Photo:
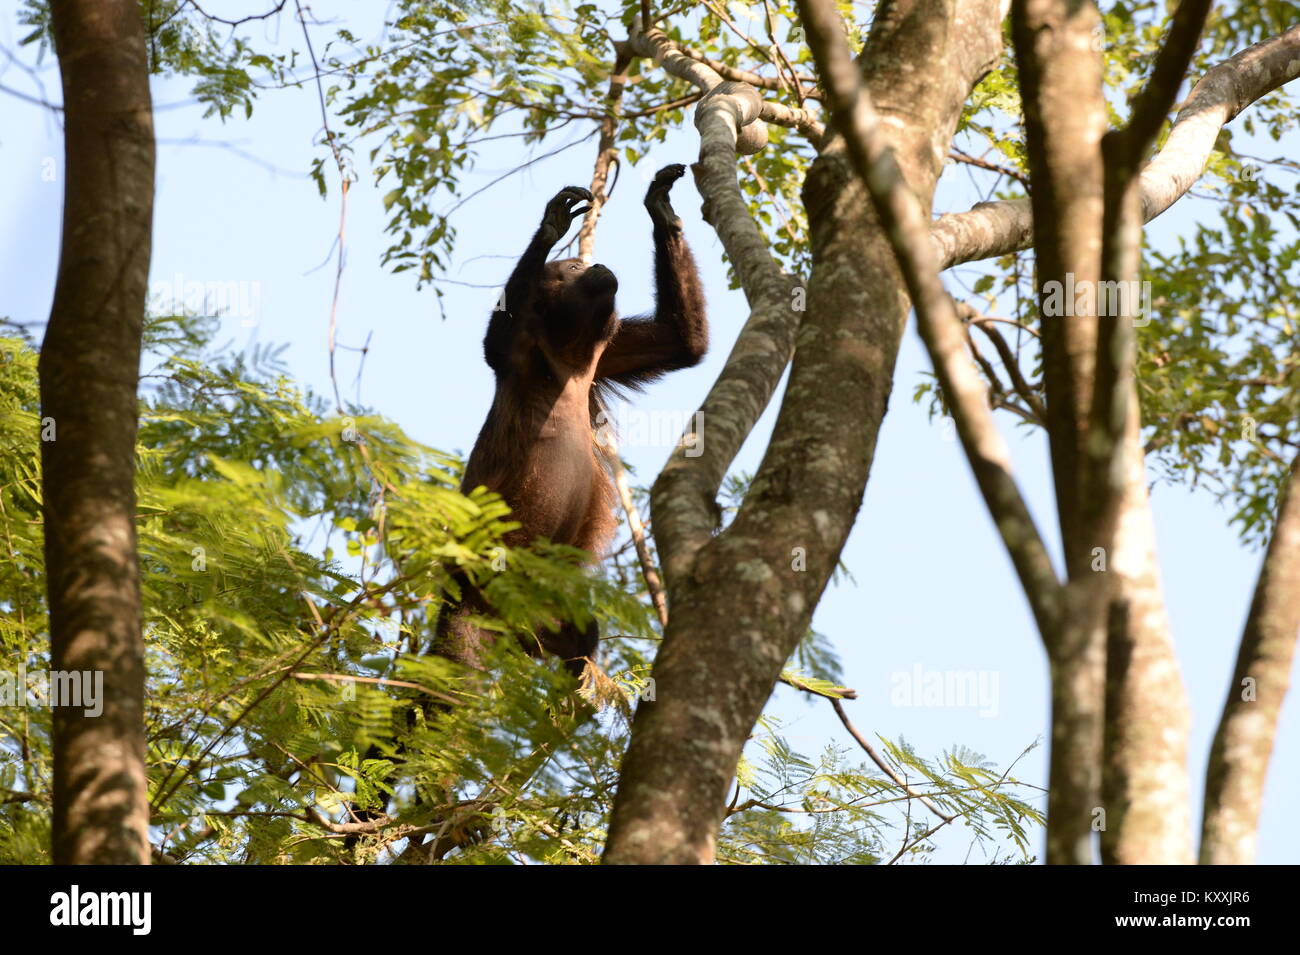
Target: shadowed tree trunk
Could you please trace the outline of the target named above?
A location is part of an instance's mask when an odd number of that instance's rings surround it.
[[[151,244],[154,145],[143,21],[135,0],[52,0],[52,22],[61,73],[65,116],[65,194],[59,267],[51,316],[39,359],[45,537],[53,669],[102,675],[102,712],[92,717],[80,706],[55,706],[53,718],[53,862],[60,864],[128,864],[149,862],[143,715],[144,670],[133,485],[138,371]]]
[[[1124,626],[1111,629],[1108,640],[1103,796],[1107,812],[1107,827],[1101,834],[1102,860],[1108,864],[1189,864],[1193,861],[1191,806],[1187,755],[1191,716],[1167,616],[1157,560],[1155,529],[1149,501],[1136,410],[1133,406],[1125,448],[1125,483],[1110,561],[1117,601],[1122,602]]]
[[[1189,722],[1186,700],[1163,607],[1155,556],[1154,537],[1136,420],[1129,420],[1125,440],[1125,487],[1118,512],[1110,564],[1116,602],[1125,610],[1109,637],[1104,782],[1107,823],[1101,839],[1104,862],[1181,863],[1190,861],[1188,788],[1185,760]],[[1295,594],[1295,507],[1285,508],[1261,576],[1241,650],[1237,675],[1213,749],[1207,783],[1201,862],[1244,862],[1253,859],[1259,802],[1300,618],[1287,593]],[[1257,99],[1300,75],[1300,26],[1296,27],[1239,52],[1207,72],[1184,100],[1168,136],[1152,162],[1137,171],[1141,150],[1129,150],[1126,173],[1137,173],[1138,197],[1134,217],[1148,222],[1183,196],[1201,176],[1224,126]],[[1036,229],[1029,199],[992,202],[938,218],[932,231],[942,268],[1029,248]],[[1175,95],[1207,4],[1191,0],[1181,5],[1151,83],[1134,110],[1142,115],[1140,135],[1128,134],[1131,142],[1153,137]],[[1041,213],[1049,231],[1060,218],[1047,209]],[[1072,490],[1067,484],[1057,499],[1064,507]],[[1046,205],[1044,192],[1036,188],[1035,200]]]

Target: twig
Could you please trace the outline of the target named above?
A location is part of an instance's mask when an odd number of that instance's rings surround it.
[[[946,824],[959,817],[945,813],[927,796],[917,792],[898,775],[859,732],[851,722],[841,702],[833,699],[831,703],[842,723],[875,764],[884,773],[910,796],[917,799]]]
[[[222,18],[208,13],[194,0],[187,0],[187,3],[208,20],[232,27],[236,27],[248,22],[267,19],[280,13],[288,0],[281,0],[270,10],[264,13],[250,15],[234,20]],[[187,4],[183,3],[177,9],[177,12]],[[168,22],[164,20],[160,26]],[[299,12],[301,17],[301,8]]]
[[[460,701],[450,695],[439,692],[413,682],[383,678],[344,674],[308,672],[294,672],[290,675],[296,679],[308,681],[313,680],[324,680],[343,683],[359,682],[377,685],[399,687],[412,689],[454,705],[459,705]]]
[[[1011,167],[1001,165],[969,154],[955,147],[950,147],[950,156],[953,160],[987,170],[996,172],[1020,182],[1028,189],[1030,185],[1029,176]]]
[[[301,4],[298,0],[294,1],[314,71],[324,132],[339,171],[341,182],[341,198],[339,227],[337,237],[337,248],[338,262],[331,305],[328,334],[329,370],[337,411],[341,416],[344,412],[337,379],[335,358],[336,352],[337,310],[342,275],[345,265],[345,233],[347,210],[347,199],[350,182],[335,136],[330,127],[320,71]]]

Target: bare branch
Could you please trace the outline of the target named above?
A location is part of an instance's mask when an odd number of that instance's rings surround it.
[[[915,790],[903,780],[875,750],[853,725],[839,700],[831,700],[837,715],[846,729],[867,754],[877,767],[910,796],[918,799],[928,809],[946,823],[954,821],[957,817],[943,812],[931,799]]]
[[[1176,96],[1198,44],[1212,0],[1181,0],[1172,22],[1169,36],[1159,52],[1151,77],[1133,102],[1129,121],[1123,132],[1126,155],[1122,158],[1126,165],[1136,167],[1155,138],[1175,102]]]
[[[1294,460],[1274,532],[1261,568],[1239,648],[1235,672],[1211,751],[1205,786],[1205,804],[1200,855],[1201,864],[1253,864],[1255,854],[1258,823],[1265,781],[1300,630],[1300,458]]]

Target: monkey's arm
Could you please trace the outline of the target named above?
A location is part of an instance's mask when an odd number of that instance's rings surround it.
[[[654,379],[665,372],[696,365],[707,351],[708,333],[704,297],[697,267],[683,234],[681,222],[668,202],[668,192],[673,182],[684,173],[684,165],[674,165],[661,170],[656,176],[646,197],[646,205],[654,224],[656,295],[656,310],[653,316],[625,320],[602,356],[597,369],[597,378],[608,378],[625,385],[637,385]]]
[[[574,218],[585,213],[589,207],[574,208],[579,202],[592,200],[591,191],[581,187],[571,186],[563,189],[548,202],[541,224],[521,257],[507,282],[502,299],[496,303],[484,342],[486,362],[495,370],[500,370],[508,359],[511,340],[518,327],[519,321],[531,311],[546,262],[551,250],[568,230]]]

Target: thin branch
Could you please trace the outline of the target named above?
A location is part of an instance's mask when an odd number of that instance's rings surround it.
[[[666,630],[668,623],[668,611],[663,584],[646,540],[646,532],[633,498],[625,469],[615,447],[605,447],[605,454],[613,472],[615,484],[628,522],[629,532],[634,544],[646,586],[662,627]]]
[[[1129,122],[1123,131],[1126,153],[1123,159],[1129,166],[1136,167],[1155,138],[1172,107],[1197,47],[1212,0],[1181,0],[1174,15],[1168,38],[1159,51],[1152,75],[1133,103]]]
[[[1040,397],[1024,378],[1015,354],[1001,334],[992,325],[993,320],[981,315],[968,304],[962,303],[957,306],[958,315],[964,321],[977,327],[988,338],[998,352],[1016,393],[1026,402],[1034,416],[1043,425],[1046,421],[1046,410]],[[1019,323],[1006,320],[1010,324],[1023,328]]]
[[[1030,183],[1029,176],[1009,166],[1004,166],[969,154],[955,147],[950,147],[950,158],[957,162],[996,172],[1002,175],[1020,182],[1028,190]]]
[[[337,311],[342,276],[345,265],[345,234],[347,211],[347,200],[350,181],[335,135],[330,128],[323,85],[319,76],[319,66],[311,40],[306,19],[300,1],[294,0],[295,6],[314,70],[317,75],[316,83],[324,133],[340,174],[341,186],[340,216],[337,237],[337,266],[329,319],[328,334],[329,371],[338,414],[344,414],[337,377],[335,359],[336,355]]]
[[[837,715],[846,729],[878,768],[910,796],[917,799],[928,809],[946,823],[952,822],[957,816],[945,813],[927,796],[916,791],[899,776],[896,772],[876,751],[851,722],[841,702],[833,699],[831,703]]]
[[[1217,147],[1220,130],[1254,102],[1300,76],[1300,24],[1275,37],[1257,43],[1207,71],[1185,101],[1162,148],[1140,175],[1143,222],[1150,222],[1190,190],[1204,172],[1208,160]],[[1033,222],[1029,199],[1017,199],[979,204],[968,211],[940,216],[931,229],[943,268],[1027,249],[1032,245]]]
[[[413,689],[456,706],[461,702],[454,697],[431,689],[420,684],[406,681],[346,674],[310,672],[294,672],[290,675],[296,679],[305,681],[324,680],[346,684],[355,682],[377,685],[399,687]]]
[[[725,79],[747,83],[755,87],[777,92],[783,91],[787,86],[781,77],[769,77],[750,71],[731,66],[719,60],[713,59],[694,49],[679,44],[677,48],[686,56],[708,66]],[[820,100],[823,95],[816,86],[816,78],[799,75],[801,98]]]
[[[6,85],[0,84],[0,91],[24,101],[44,108],[59,115],[63,112],[63,107],[36,96],[22,92]]]
[[[28,792],[16,790],[0,790],[0,804],[17,803],[22,803],[31,801],[42,802],[49,802],[49,798]]]
[[[194,0],[186,0],[187,3],[208,20],[232,27],[236,27],[249,22],[267,19],[280,13],[286,4],[287,0],[281,0],[270,10],[264,13],[245,16],[234,20],[223,18],[208,13]],[[183,4],[177,10],[181,9],[187,4]],[[299,12],[301,17],[301,8]]]

